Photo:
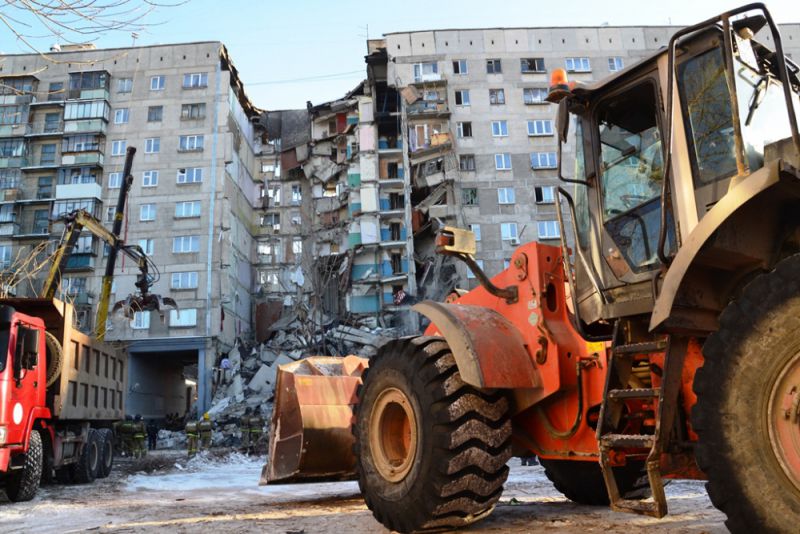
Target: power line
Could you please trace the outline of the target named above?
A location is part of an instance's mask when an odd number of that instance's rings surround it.
[[[263,85],[290,83],[313,81],[325,81],[340,78],[346,78],[358,74],[364,73],[364,70],[358,70],[340,73],[336,73],[292,79],[276,80],[250,83],[244,83],[247,87]]]

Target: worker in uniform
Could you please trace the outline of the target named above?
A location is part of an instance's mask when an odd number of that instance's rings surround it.
[[[146,427],[141,415],[137,414],[134,419],[133,428],[132,445],[133,443],[133,456],[137,458],[141,458],[145,456],[147,452],[146,441],[147,438]]]
[[[261,444],[263,432],[264,421],[257,409],[249,419],[249,440],[248,453],[253,454],[258,454]]]
[[[198,439],[198,423],[193,421],[189,421],[185,426],[185,431],[187,439],[187,449],[189,458],[193,457],[197,453]]]
[[[209,450],[212,443],[212,434],[213,426],[208,412],[206,412],[198,423],[198,429],[200,446],[200,450]]]
[[[250,448],[250,418],[251,408],[247,407],[244,413],[240,419],[239,427],[241,432],[242,442],[242,448],[245,452],[249,452]]]
[[[117,437],[119,451],[122,456],[130,457],[133,452],[133,445],[132,441],[134,432],[133,429],[134,422],[132,416],[127,415],[124,420],[114,424],[115,433]]]

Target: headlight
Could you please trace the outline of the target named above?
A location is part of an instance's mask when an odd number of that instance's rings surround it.
[[[4,445],[6,443],[7,437],[7,429],[5,425],[0,425],[0,445]]]

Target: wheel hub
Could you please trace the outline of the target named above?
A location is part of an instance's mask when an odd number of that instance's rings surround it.
[[[406,477],[410,471],[415,459],[418,441],[417,420],[412,406],[407,396],[400,390],[396,388],[387,388],[378,396],[370,417],[369,436],[370,446],[375,466],[382,477],[391,482],[398,482]]]
[[[800,490],[800,352],[784,366],[775,382],[770,395],[768,419],[770,444],[777,459],[785,473],[798,490]]]

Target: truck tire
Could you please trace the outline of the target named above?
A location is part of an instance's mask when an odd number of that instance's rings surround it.
[[[719,317],[719,330],[708,338],[703,347],[704,365],[697,371],[693,387],[698,399],[692,411],[692,424],[699,437],[695,452],[698,464],[708,477],[707,490],[713,504],[727,515],[726,525],[732,533],[757,532],[797,532],[800,519],[800,346],[800,255],[793,255],[779,262],[773,271],[757,276],[742,291],[739,297],[728,305]]]
[[[557,490],[570,500],[583,505],[602,506],[608,506],[610,501],[599,463],[592,461],[558,460],[548,460],[539,458],[539,461],[545,470],[545,474]],[[646,497],[649,493],[649,485],[645,468],[643,462],[629,462],[625,466],[614,468],[617,484],[623,498],[633,499]]]
[[[10,501],[15,502],[29,501],[34,497],[40,485],[42,472],[43,456],[43,445],[41,437],[37,430],[31,430],[29,441],[29,449],[25,456],[24,466],[21,470],[10,475],[7,480],[5,490]]]
[[[378,521],[391,530],[410,532],[426,529],[444,529],[461,528],[485,517],[492,511],[502,492],[508,473],[507,461],[511,458],[511,428],[509,402],[504,392],[481,390],[463,383],[449,346],[439,337],[418,337],[393,342],[382,347],[363,375],[363,385],[359,387],[354,430],[359,485],[367,505]]]
[[[72,465],[72,477],[75,483],[91,483],[96,479],[100,463],[100,440],[96,430],[90,428],[87,441],[83,446],[78,461]]]
[[[52,386],[57,380],[61,373],[63,365],[63,353],[61,343],[53,334],[46,330],[45,332],[47,371],[47,387]]]
[[[112,470],[114,457],[113,431],[108,428],[102,428],[97,430],[99,441],[100,454],[97,478],[104,478],[108,477]]]

